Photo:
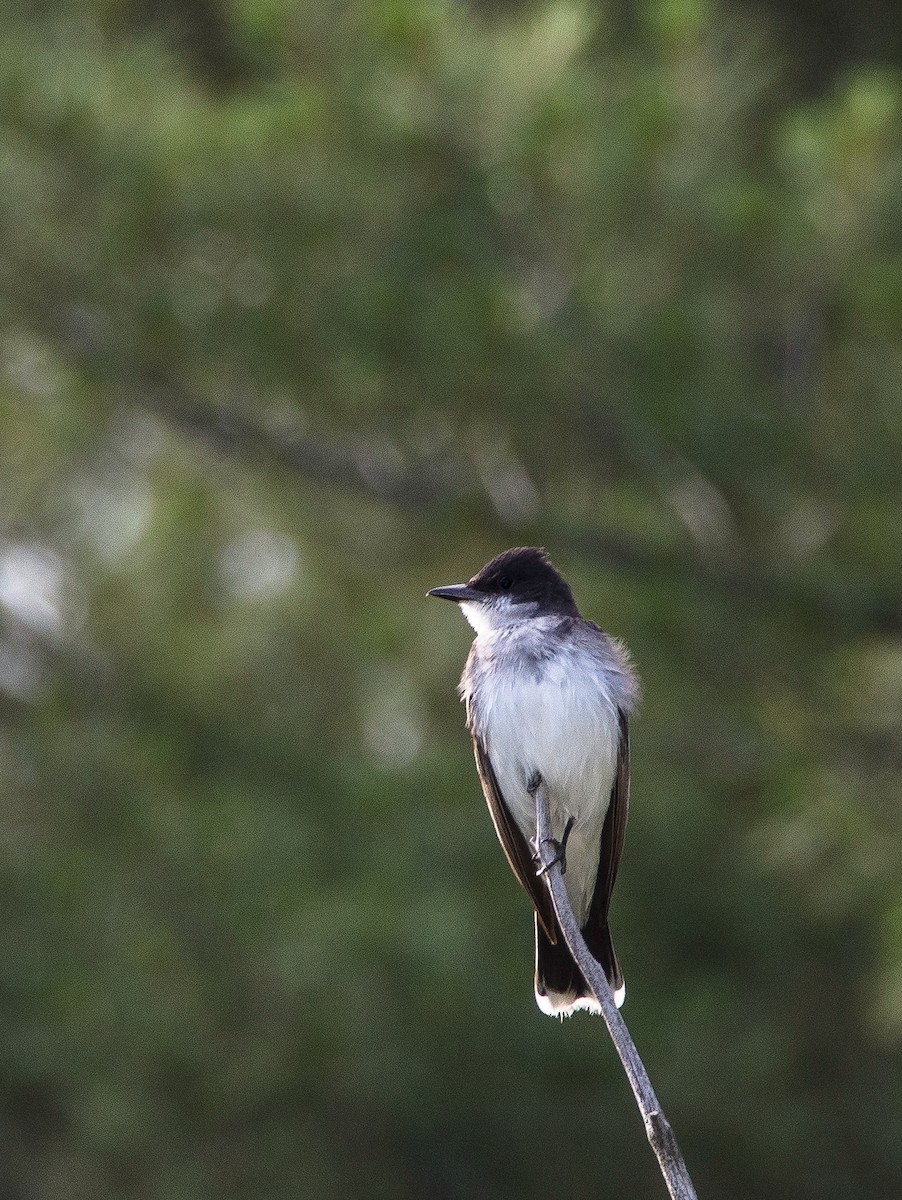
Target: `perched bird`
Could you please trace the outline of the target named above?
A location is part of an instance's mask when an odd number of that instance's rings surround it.
[[[540,548],[514,548],[497,555],[467,583],[434,588],[427,594],[456,602],[476,632],[460,684],[483,792],[499,839],[516,877],[532,900],[535,911],[535,995],[541,1011],[562,1017],[580,1009],[600,1010],[564,942],[531,848],[536,835],[535,790],[539,779],[546,785],[553,831],[561,847],[567,893],[589,949],[602,966],[619,1007],[626,991],[608,927],[608,910],[623,845],[629,794],[628,718],[638,700],[638,683],[623,646],[579,613],[570,587]]]

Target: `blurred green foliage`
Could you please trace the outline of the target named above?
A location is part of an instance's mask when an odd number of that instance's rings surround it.
[[[634,734],[634,804],[612,921],[630,989],[626,1013],[703,1196],[745,1200],[890,1200],[902,1194],[902,846],[902,518],[902,90],[898,74],[862,59],[803,95],[793,71],[812,51],[703,0],[661,0],[620,9],[569,1],[471,6],[444,0],[359,0],[319,9],[278,0],[94,2],[5,9],[0,59],[0,703],[2,1196],[11,1200],[204,1200],[208,1198],[659,1196],[663,1189],[601,1023],[543,1019],[532,1002],[530,915],[492,837],[453,690],[469,639],[457,613],[424,602],[426,587],[464,578],[507,544],[545,543],[585,610],[632,646],[647,694]]]

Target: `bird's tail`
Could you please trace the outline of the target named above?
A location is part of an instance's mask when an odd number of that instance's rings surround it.
[[[550,941],[541,924],[536,917],[536,954],[535,991],[537,1004],[544,1013],[564,1017],[581,1010],[598,1013],[601,1009],[573,959],[559,930],[556,943]],[[609,927],[606,921],[603,925],[587,925],[582,931],[589,950],[603,968],[618,1008],[622,1005],[625,994],[624,980],[612,943]]]

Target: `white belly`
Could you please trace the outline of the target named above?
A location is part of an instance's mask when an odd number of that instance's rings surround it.
[[[492,689],[491,703],[483,709],[484,737],[500,790],[520,830],[528,840],[535,837],[535,803],[526,786],[537,770],[547,785],[554,835],[560,837],[569,816],[575,820],[567,844],[566,886],[579,921],[585,920],[596,880],[602,828],[615,776],[619,728],[616,708],[595,671],[581,671],[569,655],[546,662],[541,680],[528,671],[505,674]]]

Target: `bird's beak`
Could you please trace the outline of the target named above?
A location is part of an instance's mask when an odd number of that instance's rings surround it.
[[[485,598],[485,594],[465,584],[457,584],[433,588],[427,592],[427,596],[446,599],[457,603],[466,602],[482,602]]]

